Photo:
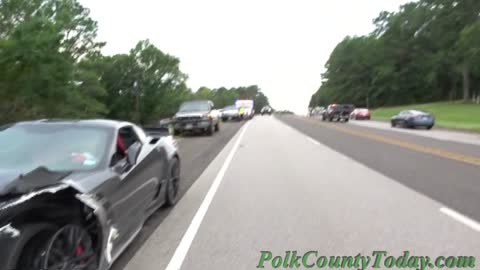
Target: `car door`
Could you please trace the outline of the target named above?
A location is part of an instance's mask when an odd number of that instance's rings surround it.
[[[116,139],[117,143],[121,142],[127,153],[120,157],[114,155],[112,163],[112,168],[118,176],[118,182],[116,186],[116,190],[110,195],[111,208],[116,216],[115,221],[118,231],[119,238],[115,241],[118,243],[114,247],[114,252],[121,251],[115,249],[123,246],[122,244],[128,242],[130,237],[140,229],[147,216],[147,209],[156,195],[160,185],[159,174],[153,160],[146,158],[150,155],[146,152],[151,151],[148,146],[147,142],[138,135],[133,125],[126,125],[118,130]],[[129,162],[128,155],[134,152],[138,152],[135,162]]]

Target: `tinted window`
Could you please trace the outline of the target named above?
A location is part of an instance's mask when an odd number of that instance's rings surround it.
[[[119,132],[118,136],[120,137],[124,144],[126,149],[127,149],[133,144],[136,142],[140,142],[138,137],[132,126],[128,126],[120,129]]]
[[[43,166],[51,170],[58,171],[83,170],[89,170],[98,167],[101,163],[105,161],[105,156],[111,141],[111,131],[107,129],[95,127],[83,127],[72,124],[33,124],[31,125],[16,125],[0,131],[0,169],[4,170],[25,171],[30,171],[38,167]]]

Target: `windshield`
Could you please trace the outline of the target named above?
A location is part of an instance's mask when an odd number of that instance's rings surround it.
[[[33,124],[31,125],[17,125],[0,131],[0,170],[6,170],[23,171],[28,172],[38,167],[43,166],[50,170],[55,171],[88,170],[94,169],[105,159],[105,155],[109,139],[109,134],[108,130],[96,127],[82,127],[71,125],[47,124],[45,125]]]
[[[233,110],[237,110],[236,106],[232,105],[233,106],[228,106],[223,109],[224,111]]]
[[[209,104],[206,102],[186,102],[188,103],[183,103],[180,108],[179,112],[191,112],[204,111],[208,111],[210,108]]]

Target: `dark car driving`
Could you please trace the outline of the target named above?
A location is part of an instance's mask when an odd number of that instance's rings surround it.
[[[348,104],[330,104],[324,112],[323,110],[322,119],[323,121],[327,121],[332,122],[332,121],[343,122],[348,122],[351,114],[355,108],[354,105]]]
[[[433,116],[429,113],[417,110],[405,110],[396,115],[391,118],[391,127],[395,127],[399,126],[411,128],[420,127],[424,127],[430,130],[434,126],[435,120]]]
[[[180,164],[176,143],[167,132],[156,131],[154,136],[146,133],[142,128],[130,123],[105,120],[64,121],[59,120],[43,120],[13,124],[0,127],[0,228],[0,270],[33,270],[48,269],[107,270],[141,229],[146,219],[162,205],[172,205],[176,203],[179,182]]]

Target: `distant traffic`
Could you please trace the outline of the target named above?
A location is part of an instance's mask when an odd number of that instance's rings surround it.
[[[355,106],[350,104],[331,104],[326,107],[318,106],[314,108],[309,108],[308,116],[320,118],[322,121],[335,122],[341,122],[345,123],[351,120],[371,120],[371,111],[367,108],[355,108]],[[391,127],[396,127],[415,128],[419,127],[428,129],[432,129],[435,124],[435,117],[430,113],[424,111],[411,109],[413,110],[406,110],[402,111],[397,114],[392,116],[390,120]]]

